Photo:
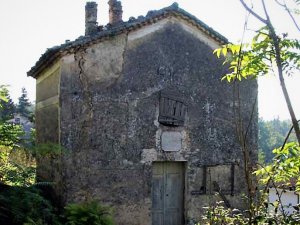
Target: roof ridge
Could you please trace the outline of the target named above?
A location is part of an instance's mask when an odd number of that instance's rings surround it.
[[[115,36],[126,31],[130,31],[155,22],[172,14],[176,16],[182,16],[182,18],[192,21],[194,21],[197,26],[217,41],[222,44],[228,43],[228,40],[222,35],[197,18],[197,17],[180,8],[177,2],[175,2],[169,6],[163,8],[158,10],[149,10],[145,16],[138,16],[137,18],[131,17],[125,22],[120,23],[116,25],[107,24],[106,26],[98,26],[98,31],[91,35],[84,36],[80,36],[73,41],[67,41],[61,45],[57,45],[47,49],[45,53],[41,55],[41,56],[34,66],[27,72],[27,75],[36,78],[39,72],[45,68],[60,56],[64,52],[79,46],[90,44],[94,44],[96,41],[100,41],[104,38],[108,38],[112,36]]]

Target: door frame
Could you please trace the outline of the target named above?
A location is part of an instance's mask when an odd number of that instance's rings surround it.
[[[151,225],[153,225],[152,210],[152,201],[153,192],[152,194],[153,182],[153,174],[154,164],[159,163],[179,163],[183,166],[181,166],[182,170],[182,186],[183,184],[182,191],[182,220],[185,225],[186,223],[186,209],[187,191],[187,170],[188,166],[187,165],[187,161],[168,161],[162,160],[164,161],[152,161],[151,170],[151,197],[150,195],[151,201],[151,209],[150,207],[151,215]]]

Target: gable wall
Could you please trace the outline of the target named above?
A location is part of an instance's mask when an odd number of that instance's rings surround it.
[[[71,152],[64,159],[63,177],[66,193],[63,201],[80,201],[98,198],[101,202],[114,206],[118,224],[128,224],[132,225],[151,224],[151,190],[152,162],[157,161],[186,161],[185,217],[188,222],[198,218],[211,195],[205,194],[194,195],[203,185],[203,166],[218,166],[214,171],[219,174],[223,171],[230,171],[228,165],[235,164],[234,180],[236,189],[235,196],[225,195],[235,207],[242,205],[238,197],[244,190],[242,167],[242,155],[234,131],[233,107],[236,103],[232,101],[233,91],[232,86],[220,81],[221,75],[227,71],[222,65],[222,61],[213,56],[212,50],[216,43],[202,34],[197,33],[192,26],[178,23],[177,19],[171,19],[132,33],[120,35],[87,48],[80,49],[75,54],[66,56],[62,59],[60,96],[61,100],[61,144]],[[173,89],[182,96],[188,108],[184,127],[170,127],[162,125],[158,122],[160,90]],[[248,90],[240,95],[247,101],[242,108],[245,121],[248,121],[252,107],[256,94],[256,82],[245,84]],[[162,137],[164,133],[181,136],[180,152],[163,152],[162,147]],[[251,128],[251,145],[254,151],[256,141],[255,122]],[[220,185],[227,188],[231,181],[227,178]]]

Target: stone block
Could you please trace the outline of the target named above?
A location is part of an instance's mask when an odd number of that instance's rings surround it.
[[[164,151],[180,151],[182,147],[182,136],[180,132],[166,131],[162,133],[161,140],[161,146]]]

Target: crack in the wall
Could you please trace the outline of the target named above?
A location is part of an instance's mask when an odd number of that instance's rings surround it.
[[[88,118],[90,121],[93,117],[94,106],[93,105],[93,98],[91,93],[89,89],[89,80],[84,70],[84,65],[86,60],[84,57],[84,56],[86,53],[86,48],[84,48],[80,46],[77,50],[74,55],[75,61],[77,61],[78,62],[79,74],[78,73],[79,80],[83,89],[83,104],[87,106],[88,112]]]
[[[78,143],[81,143],[81,146],[77,146],[74,150],[78,152],[85,146],[87,146],[90,141],[90,127],[93,120],[94,112],[93,98],[92,94],[90,90],[90,84],[88,76],[85,70],[85,64],[86,60],[85,56],[87,52],[86,49],[81,46],[75,51],[74,56],[75,61],[79,69],[78,76],[80,85],[82,89],[81,91],[77,91],[82,93],[82,106],[80,103],[79,106],[83,109],[82,113],[83,119],[78,121],[78,126],[75,126],[75,132],[78,139]],[[72,158],[74,168],[79,169],[80,165],[77,160],[77,154],[74,154]],[[88,154],[83,154],[81,160],[84,161],[88,161]],[[70,112],[73,113],[75,112]]]

